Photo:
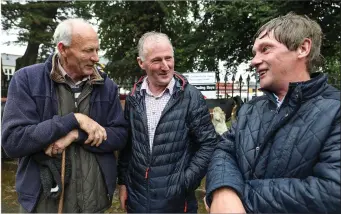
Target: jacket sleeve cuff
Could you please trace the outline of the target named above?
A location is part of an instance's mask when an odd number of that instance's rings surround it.
[[[80,129],[78,129],[78,138],[75,142],[78,144],[84,144],[84,143],[88,137],[88,134],[84,131]]]
[[[126,183],[124,179],[122,178],[126,176],[118,176],[118,180],[117,181],[118,185],[126,185]]]
[[[62,117],[64,128],[65,133],[69,133],[72,130],[76,128],[79,128],[79,124],[75,116],[74,117],[74,113],[70,113]]]

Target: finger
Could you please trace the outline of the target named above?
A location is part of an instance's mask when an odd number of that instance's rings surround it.
[[[100,146],[104,140],[104,136],[102,132],[100,136],[100,137],[97,143],[96,142],[96,147]]]
[[[51,157],[52,157],[52,145],[51,145],[45,150],[45,154]]]
[[[127,208],[126,205],[126,201],[123,197],[121,201],[122,203],[121,202],[121,207],[124,211],[128,210],[125,208]]]
[[[94,133],[90,133],[92,134],[89,134],[87,140],[86,139],[85,144],[88,144],[93,141],[95,137],[94,138]]]
[[[53,147],[52,150],[52,154],[54,155],[58,154],[58,148]]]
[[[54,144],[54,148],[58,150],[60,149],[64,149],[64,145],[63,142],[59,141],[58,141]]]
[[[101,134],[98,130],[95,134],[94,140],[91,142],[91,146],[95,146],[101,139],[100,140],[101,136]]]
[[[123,209],[124,209],[124,204],[123,199],[124,198],[120,197],[120,208]]]
[[[103,142],[103,137],[101,140],[96,143],[96,147],[100,146]]]
[[[107,140],[107,135],[106,130],[102,127],[101,126],[101,130],[103,134],[103,140]]]

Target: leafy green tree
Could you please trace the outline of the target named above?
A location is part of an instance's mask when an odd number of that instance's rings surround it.
[[[197,45],[202,55],[200,68],[210,70],[217,70],[218,59],[224,61],[226,70],[234,72],[233,68],[243,62],[248,62],[251,58],[251,48],[253,44],[253,36],[259,28],[269,20],[280,15],[284,15],[291,11],[301,15],[304,14],[315,20],[320,24],[325,36],[323,41],[322,52],[325,63],[323,69],[325,72],[329,73],[332,78],[332,83],[336,82],[335,79],[340,80],[340,56],[341,22],[340,3],[335,1],[320,1],[316,0],[308,1],[267,1],[257,0],[253,1],[212,1],[203,3],[203,19],[196,31],[197,41],[207,41]]]
[[[194,60],[192,52],[194,51],[190,43],[187,39],[187,35],[191,34],[191,31],[194,19],[190,20],[190,16],[194,17],[197,6],[197,2],[175,1],[122,1],[106,2],[102,2],[93,2],[94,13],[99,20],[99,31],[101,42],[101,49],[106,50],[106,56],[110,62],[106,67],[106,72],[117,82],[123,87],[130,88],[133,82],[139,77],[144,74],[140,69],[136,61],[137,53],[136,47],[139,39],[145,32],[154,31],[166,33],[170,38],[175,48],[176,71],[183,72],[190,70]]]

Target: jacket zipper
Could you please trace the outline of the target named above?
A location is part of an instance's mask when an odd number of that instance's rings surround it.
[[[253,178],[257,178],[257,176],[255,174],[256,163],[257,163],[260,156],[261,151],[263,150],[265,145],[264,144],[270,139],[268,134],[267,137],[261,145],[259,145],[259,142],[257,145],[255,149],[256,150],[255,153],[254,157],[255,159],[254,163],[251,169],[251,173]],[[277,106],[275,111],[275,115],[274,118],[276,118],[277,117],[279,113],[280,107]],[[269,100],[273,102],[273,103],[277,105],[277,103],[272,99]],[[268,126],[273,127],[273,125],[271,124]],[[271,135],[272,137],[272,134]]]
[[[151,162],[152,156],[151,148],[150,147],[148,152],[149,154],[149,162],[147,167],[145,171],[145,175],[147,191],[147,211],[149,214],[150,210],[150,203],[149,184],[149,175]],[[175,98],[177,92],[174,92],[166,106],[165,106],[164,110],[161,115],[160,118],[159,122],[168,109],[172,106],[173,106],[176,100]],[[134,97],[131,96],[127,98],[129,99],[135,108],[138,108],[139,104],[138,103]],[[149,133],[147,127],[148,122],[146,121],[147,119],[146,115],[142,115],[144,116],[142,119],[145,125],[146,131],[146,133]],[[143,96],[142,99],[142,106],[145,107],[145,100]],[[185,213],[187,210],[187,201],[185,201]],[[149,134],[147,134],[148,138],[148,143],[150,146],[149,141]],[[142,112],[146,112],[144,109]]]
[[[143,108],[142,115],[142,120],[145,126],[144,126],[146,130],[149,148],[148,146],[149,151],[148,149],[147,153],[148,151],[149,162],[148,160],[148,165],[145,171],[145,176],[147,192],[147,213],[151,212],[150,211],[150,204],[149,187],[149,175],[151,159],[152,154],[149,141],[149,137],[147,125],[148,124],[146,115],[144,115],[144,110]],[[139,104],[134,97],[130,96],[129,96],[127,101],[129,100],[136,110],[139,106]],[[142,106],[144,109],[145,105],[144,98],[142,97]]]

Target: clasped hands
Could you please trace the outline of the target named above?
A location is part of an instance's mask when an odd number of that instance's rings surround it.
[[[95,121],[89,117],[83,114],[79,113],[76,113],[74,114],[79,124],[80,128],[81,129],[85,131],[88,135],[88,136],[87,140],[83,143],[98,147],[103,141],[107,139],[107,134],[105,129]],[[53,143],[48,146],[45,150],[45,154],[51,156],[51,157],[58,154],[61,154],[65,149],[67,147],[73,142],[78,139],[79,135],[78,129],[74,129],[65,136],[59,139]]]

